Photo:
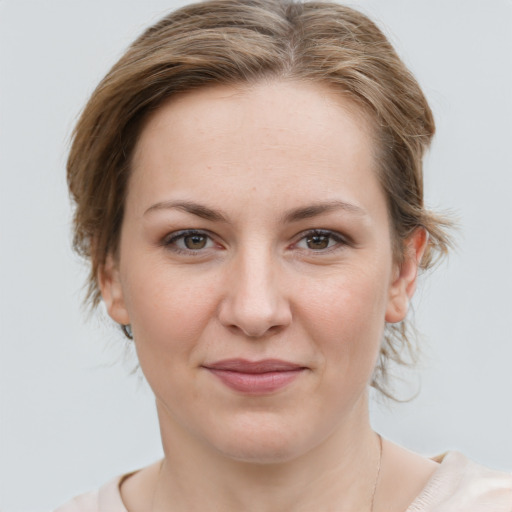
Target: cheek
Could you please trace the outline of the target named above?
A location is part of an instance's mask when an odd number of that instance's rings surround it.
[[[185,272],[156,263],[155,265],[149,265],[147,271],[141,267],[136,269],[132,264],[130,273],[125,280],[125,299],[142,367],[144,360],[152,358],[171,365],[177,361],[177,356],[191,355],[207,324],[215,313],[217,300],[215,296],[216,284],[210,280],[203,279],[199,276],[187,278]]]
[[[359,269],[334,274],[321,283],[310,283],[308,292],[302,294],[302,316],[310,338],[315,340],[324,358],[323,364],[328,368],[337,368],[347,373],[357,372],[358,368],[366,367],[372,369],[381,341],[385,324],[384,319],[387,302],[387,290],[386,283],[382,276],[387,275],[376,268],[372,271]],[[301,289],[308,289],[305,282]]]

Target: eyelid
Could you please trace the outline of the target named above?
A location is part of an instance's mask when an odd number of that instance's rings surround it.
[[[179,247],[174,243],[188,236],[198,235],[207,237],[211,243],[216,243],[213,236],[209,231],[201,229],[184,229],[168,233],[161,241],[161,245],[165,248],[171,251],[179,254],[196,255],[200,255],[200,253],[205,252],[209,249],[208,247],[201,249],[193,250],[195,249],[184,249]]]
[[[295,240],[289,248],[295,248],[312,253],[323,254],[341,249],[347,246],[352,246],[354,242],[347,236],[342,234],[337,231],[327,229],[316,228],[303,231],[296,235]],[[163,247],[178,254],[182,254],[198,256],[213,247],[207,247],[200,249],[185,249],[178,246],[174,243],[188,236],[198,235],[207,237],[211,243],[221,245],[215,240],[215,236],[207,230],[201,229],[185,229],[172,232],[163,237],[160,243]],[[324,249],[318,249],[318,250],[296,247],[302,240],[312,236],[325,236],[337,243]]]
[[[303,250],[308,250],[310,252],[320,254],[325,253],[339,249],[343,248],[345,246],[349,246],[353,245],[353,244],[349,237],[338,232],[333,230],[316,228],[301,232],[296,236],[296,240],[291,246],[296,246],[300,242],[309,236],[327,236],[336,242],[336,244],[323,250],[305,249]]]

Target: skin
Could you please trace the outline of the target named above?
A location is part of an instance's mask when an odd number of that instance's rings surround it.
[[[392,255],[391,230],[385,197],[378,181],[371,127],[353,105],[324,85],[278,81],[238,87],[216,86],[175,97],[151,116],[137,143],[127,195],[118,258],[110,257],[100,271],[100,288],[110,316],[118,323],[131,324],[141,367],[155,395],[165,457],[160,472],[154,465],[126,480],[120,490],[129,512],[141,510],[242,510],[246,511],[369,510],[379,457],[378,440],[368,421],[368,390],[385,323],[403,320],[415,286],[418,264],[425,246],[425,233],[418,229],[407,242],[406,260],[399,268]],[[299,364],[306,369],[287,387],[265,395],[251,396],[229,389],[203,365],[228,358],[279,359]],[[405,510],[431,474],[433,463],[385,443],[375,510]],[[183,237],[183,230],[194,229],[199,238]],[[401,490],[394,489],[395,478],[401,478]]]

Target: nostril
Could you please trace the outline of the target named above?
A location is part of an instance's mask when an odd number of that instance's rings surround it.
[[[250,322],[239,319],[237,322],[221,322],[231,333],[239,336],[243,336],[251,339],[266,338],[270,336],[273,336],[283,331],[288,323],[277,323],[271,320],[262,320],[255,322],[254,320]]]
[[[259,338],[276,334],[290,324],[291,320],[290,304],[280,288],[279,283],[272,271],[272,262],[262,261],[252,254],[249,262],[245,261],[240,264],[242,268],[236,273],[231,274],[230,285],[226,290],[223,299],[219,302],[218,317],[222,325],[234,333],[250,338]]]

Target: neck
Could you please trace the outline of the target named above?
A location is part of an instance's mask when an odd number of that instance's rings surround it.
[[[167,412],[157,404],[165,458],[155,487],[153,512],[187,512],[213,509],[226,511],[291,512],[318,510],[354,510],[370,512],[380,457],[379,441],[369,424],[367,400],[355,407],[353,414],[328,437],[308,451],[290,459],[268,462],[250,462],[229,457],[204,444],[170,418]]]

